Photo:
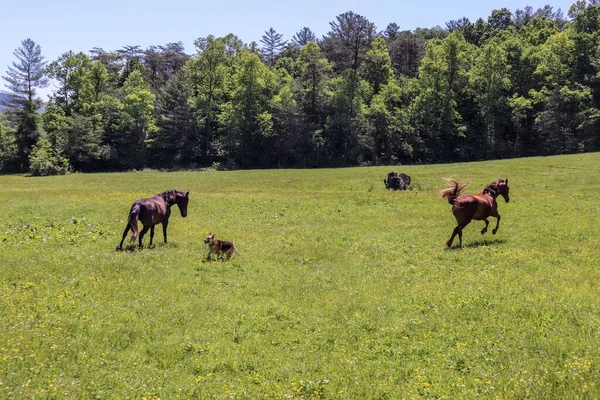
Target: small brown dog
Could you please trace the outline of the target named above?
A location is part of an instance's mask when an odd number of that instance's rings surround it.
[[[214,234],[210,233],[205,237],[204,243],[208,244],[209,250],[207,256],[207,260],[211,260],[211,254],[216,254],[217,259],[223,259],[224,254],[228,260],[229,260],[234,253],[241,254],[237,249],[233,243],[229,241],[223,241],[216,239]]]

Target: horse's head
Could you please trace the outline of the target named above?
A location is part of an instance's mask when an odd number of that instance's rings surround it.
[[[497,187],[497,193],[503,197],[506,203],[507,202],[508,203],[510,199],[509,196],[509,192],[508,179],[504,180],[503,179],[499,179],[499,180],[495,182]]]
[[[182,192],[177,192],[175,203],[178,205],[182,217],[186,217],[187,215],[187,208],[189,200],[189,192],[184,193]]]
[[[498,179],[485,186],[481,193],[483,194],[487,194],[496,199],[499,195],[503,197],[508,204],[509,200],[509,193],[508,180]]]
[[[182,218],[187,216],[187,208],[189,200],[189,192],[184,192],[177,190],[170,190],[160,195],[165,199],[169,207],[175,204],[179,207]]]

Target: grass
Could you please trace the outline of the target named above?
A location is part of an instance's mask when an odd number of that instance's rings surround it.
[[[0,398],[134,398],[143,399],[210,398],[600,398],[600,240],[596,229],[600,208],[600,153],[447,165],[357,168],[324,170],[216,171],[166,173],[153,171],[32,178],[13,175],[0,176]],[[497,235],[479,235],[483,222],[475,222],[464,229],[463,248],[446,249],[444,243],[456,225],[447,202],[436,195],[448,175],[472,180],[467,192],[476,192],[495,178],[509,178],[511,203],[498,203],[502,221]],[[169,244],[163,244],[161,228],[156,231],[156,247],[115,253],[132,200],[174,188],[190,192],[189,216],[183,220],[175,207],[169,224]],[[201,239],[209,232],[235,243],[242,254],[227,262],[204,262],[207,250]],[[391,169],[411,175],[411,191],[386,192],[382,181]]]

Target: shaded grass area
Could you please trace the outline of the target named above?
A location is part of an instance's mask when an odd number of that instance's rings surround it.
[[[600,398],[600,347],[599,240],[595,229],[600,209],[599,154],[460,164],[318,170],[146,172],[37,178],[0,175],[0,255],[0,398],[109,398],[438,398]],[[463,248],[446,249],[444,243],[455,223],[448,204],[436,195],[448,175],[472,180],[468,192],[477,192],[494,178],[510,178],[511,202],[498,204],[502,220],[498,235],[480,235],[481,221],[464,228]],[[190,192],[189,216],[183,220],[175,207],[169,227],[169,244],[163,244],[161,228],[156,230],[156,247],[115,253],[132,201],[174,188]],[[205,262],[206,248],[201,239],[209,232],[235,242],[242,254],[227,262]],[[411,191],[386,192],[382,180],[391,169],[412,175]]]

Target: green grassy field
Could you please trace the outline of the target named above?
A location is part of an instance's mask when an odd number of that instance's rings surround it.
[[[108,399],[247,398],[512,398],[557,399],[600,398],[600,240],[597,230],[600,212],[600,153],[463,164],[311,170],[156,172],[74,175],[43,178],[0,175],[0,398]],[[496,178],[509,178],[511,203],[498,199],[502,222],[497,235],[480,235],[481,220],[464,229],[463,248],[447,249],[444,243],[456,225],[448,203],[437,196],[448,175],[471,180],[470,194]],[[175,207],[169,224],[169,243],[164,246],[159,226],[155,248],[115,252],[132,201],[173,188],[190,192],[189,216],[183,220]],[[207,248],[202,241],[208,231],[235,243],[242,254],[227,262],[205,262]],[[413,177],[410,191],[386,192],[382,180],[391,169]]]

